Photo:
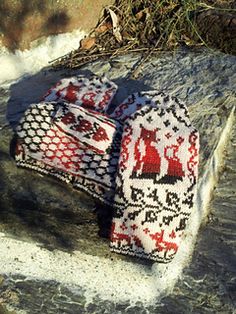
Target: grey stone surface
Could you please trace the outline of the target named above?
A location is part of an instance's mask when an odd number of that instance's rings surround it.
[[[86,304],[83,294],[83,288],[78,286],[75,292],[59,282],[33,280],[20,276],[12,276],[4,275],[0,288],[0,296],[3,303],[13,306],[17,311],[21,309],[29,313],[216,313],[232,313],[235,303],[234,297],[235,281],[235,242],[235,230],[234,211],[235,194],[233,187],[235,183],[233,148],[235,144],[235,134],[229,149],[225,177],[221,178],[221,184],[217,189],[209,224],[201,229],[192,262],[185,270],[182,279],[178,282],[170,296],[164,298],[159,305],[144,308],[141,304],[134,307],[130,303],[116,304],[98,299]],[[0,231],[11,237],[25,241],[36,242],[49,250],[59,249],[68,252],[78,250],[89,255],[101,256],[115,261],[121,259],[134,263],[150,264],[110,253],[108,246],[109,242],[99,237],[97,217],[93,211],[94,202],[88,197],[64,184],[32,172],[17,168],[9,155],[9,143],[13,132],[8,127],[0,130],[0,189],[1,193],[0,206]],[[140,55],[120,57],[112,60],[95,62],[78,71],[80,75],[94,73],[100,75],[104,74],[117,83],[119,89],[114,101],[114,107],[131,93],[141,90],[159,89],[177,96],[189,106],[190,115],[194,124],[199,129],[201,138],[200,171],[201,178],[208,169],[208,161],[216,147],[232,107],[235,103],[236,57],[216,53],[180,51],[175,54],[168,53],[152,59],[145,63],[138,79],[134,80],[129,77],[140,60]],[[38,101],[45,91],[61,77],[70,76],[74,72],[49,72],[44,70],[31,77],[25,78],[12,85],[9,90],[0,90],[0,126],[10,121],[14,125],[31,102]],[[7,121],[4,115],[7,111]]]
[[[114,100],[114,105],[118,104],[131,93],[140,90],[160,89],[177,96],[187,103],[193,123],[200,131],[201,151],[200,173],[204,173],[206,163],[212,152],[216,146],[221,133],[225,125],[231,109],[235,101],[233,89],[233,84],[236,80],[236,58],[231,56],[194,52],[188,53],[180,52],[175,54],[167,53],[160,58],[156,58],[144,64],[144,68],[138,80],[133,80],[128,77],[140,59],[140,55],[119,57],[109,62],[102,61],[93,63],[85,67],[76,73],[87,75],[93,73],[100,75],[105,74],[117,84],[119,88]],[[23,239],[29,238],[39,242],[48,247],[69,250],[80,249],[84,252],[91,254],[110,255],[107,241],[98,237],[97,217],[91,210],[94,205],[93,201],[83,194],[73,190],[69,187],[52,179],[27,170],[17,169],[13,161],[9,156],[9,143],[13,133],[8,129],[3,129],[1,133],[1,185],[2,194],[1,205],[2,209],[1,213],[2,217],[1,231],[6,232]],[[59,78],[71,75],[75,72],[50,72],[44,70],[31,77],[25,78],[10,86],[10,90],[2,92],[1,119],[2,126],[7,122],[4,116],[7,111],[7,120],[15,125],[30,103],[39,101],[42,96]],[[197,86],[196,90],[189,90],[193,83]]]
[[[236,67],[235,56],[226,55],[221,53],[202,50],[196,51],[181,50],[174,52],[155,53],[148,61],[144,63],[139,73],[139,77],[135,80],[130,78],[133,71],[140,61],[141,55],[120,57],[110,61],[98,62],[87,66],[86,69],[98,74],[104,73],[118,84],[120,88],[116,97],[116,104],[120,102],[132,92],[139,90],[144,90],[155,89],[170,93],[182,100],[188,105],[194,104],[200,101],[204,98],[208,98],[210,100],[214,100],[228,92],[230,94],[234,91],[234,87],[236,79]]]
[[[206,225],[201,228],[191,263],[184,271],[182,277],[178,282],[170,295],[162,299],[160,303],[154,306],[144,307],[140,305],[133,306],[127,303],[121,304],[116,304],[109,302],[105,302],[98,299],[88,304],[83,296],[83,290],[81,287],[81,294],[72,291],[57,282],[47,282],[30,280],[20,276],[3,276],[0,282],[0,301],[3,305],[7,305],[15,309],[18,314],[18,310],[24,310],[28,313],[97,313],[110,313],[119,314],[128,313],[132,314],[141,313],[145,314],[164,313],[197,313],[223,313],[228,314],[235,313],[236,305],[236,221],[235,211],[236,197],[235,191],[236,173],[235,169],[236,157],[235,153],[236,139],[236,129],[235,127],[231,140],[227,148],[227,157],[225,167],[218,186],[215,192],[215,197],[211,205],[211,214]]]

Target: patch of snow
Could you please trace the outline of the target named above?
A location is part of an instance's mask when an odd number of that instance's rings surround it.
[[[85,36],[85,32],[78,29],[70,33],[66,33],[47,37],[44,42],[36,47],[24,51],[18,50],[13,53],[9,51],[3,47],[0,48],[0,62],[1,66],[0,77],[0,84],[6,85],[8,83],[13,80],[16,80],[25,75],[33,74],[40,70],[49,64],[49,62],[61,56],[62,56],[79,47],[80,40]]]

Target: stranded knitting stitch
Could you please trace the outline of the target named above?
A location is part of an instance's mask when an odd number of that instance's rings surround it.
[[[176,97],[170,96],[161,91],[145,91],[141,92],[134,93],[129,96],[119,105],[115,109],[110,115],[110,117],[123,122],[133,114],[137,111],[142,108],[146,105],[150,107],[166,109],[172,108],[175,112],[177,108],[180,113],[181,111],[181,117],[178,119],[189,119],[188,112],[187,108],[181,103],[179,101]]]
[[[188,112],[185,106],[172,104],[165,109],[157,103],[155,108],[146,105],[126,118],[123,131],[120,156],[116,184],[116,192],[114,202],[116,210],[112,225],[111,240],[111,250],[116,252],[150,259],[161,262],[170,262],[176,254],[185,230],[187,221],[193,209],[196,185],[198,158],[198,134],[196,130],[191,124],[188,117],[184,112]]]
[[[58,104],[54,103],[41,103],[31,105],[20,122],[16,129],[18,138],[16,148],[15,160],[18,166],[34,169],[42,173],[49,174],[62,180],[67,182],[71,182],[73,186],[87,192],[94,197],[106,203],[111,203],[114,195],[116,167],[118,162],[121,136],[121,128],[120,123],[112,120],[103,114],[71,104],[63,103]]]
[[[93,77],[89,79],[76,76],[71,78],[62,80],[49,90],[41,103],[31,105],[25,113],[16,129],[15,159],[18,166],[33,169],[41,173],[51,175],[70,184],[74,187],[115,208],[111,233],[111,251],[150,259],[155,261],[170,262],[176,254],[194,204],[197,174],[199,141],[198,133],[189,120],[187,108],[176,99],[161,92],[153,91],[132,94],[117,107],[111,115],[105,114],[117,88],[115,84],[104,78]]]
[[[92,76],[89,78],[82,76],[73,76],[75,77],[66,78],[61,80],[46,93],[42,100],[47,102],[56,101],[62,101],[75,104],[81,106],[101,112],[106,112],[111,101],[113,97],[116,92],[117,88],[116,84],[110,81],[105,77]]]

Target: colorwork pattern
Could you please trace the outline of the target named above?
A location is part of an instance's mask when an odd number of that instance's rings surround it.
[[[43,101],[49,102],[54,101],[61,101],[71,103],[101,112],[106,112],[111,101],[113,97],[117,90],[117,85],[109,80],[105,77],[92,76],[89,78],[82,76],[73,76],[75,77],[66,78],[61,80],[54,86],[49,90],[43,98]]]
[[[49,90],[41,103],[30,105],[16,128],[15,158],[17,166],[35,170],[66,182],[76,189],[84,191],[104,204],[113,206],[114,210],[111,229],[110,246],[112,251],[165,263],[170,262],[176,254],[183,238],[188,220],[194,208],[197,177],[198,172],[199,138],[198,132],[191,124],[186,106],[179,102],[176,98],[159,91],[136,92],[126,99],[109,115],[109,106],[118,87],[106,78],[73,76],[62,80]]]
[[[111,237],[111,249],[116,252],[150,259],[161,262],[168,262],[172,260],[177,251],[185,230],[186,224],[193,209],[196,185],[197,175],[199,140],[198,133],[195,128],[191,126],[188,116],[184,114],[187,109],[172,105],[163,110],[163,106],[154,108],[147,105],[127,118],[124,125],[116,184],[116,191],[114,205],[116,212],[113,222]]]
[[[15,158],[18,166],[34,169],[42,173],[49,174],[64,181],[72,183],[74,187],[85,191],[94,197],[106,203],[110,204],[113,200],[115,184],[115,180],[120,148],[121,134],[121,127],[119,122],[114,121],[100,113],[70,104],[64,103],[42,103],[31,105],[20,122],[17,128],[18,141],[17,141]]]

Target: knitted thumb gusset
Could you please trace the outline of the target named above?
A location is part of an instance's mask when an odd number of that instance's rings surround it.
[[[199,141],[198,132],[191,124],[186,107],[172,98],[167,102],[164,109],[163,103],[156,103],[156,107],[146,105],[131,115],[125,117],[118,170],[116,181],[116,188],[114,204],[115,209],[115,215],[113,219],[111,237],[111,250],[116,252],[150,259],[161,262],[170,262],[177,252],[188,220],[193,208],[195,195],[197,174]],[[145,98],[148,99],[147,92]]]

